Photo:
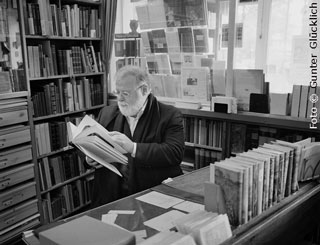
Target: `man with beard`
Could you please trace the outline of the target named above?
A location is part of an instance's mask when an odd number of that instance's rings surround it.
[[[113,163],[118,169],[122,173],[123,177],[119,176],[106,168],[102,168],[96,169],[92,197],[92,203],[93,207],[101,205],[157,185],[169,177],[174,177],[182,174],[180,164],[183,157],[184,147],[184,134],[182,120],[182,116],[179,110],[174,107],[160,103],[152,94],[148,74],[143,70],[134,66],[125,66],[120,69],[115,76],[116,86],[114,93],[117,97],[117,104],[105,107],[101,110],[97,120],[102,125],[109,130],[113,140],[127,151],[128,165],[124,165],[119,163]],[[98,164],[87,157],[87,163],[92,166]]]

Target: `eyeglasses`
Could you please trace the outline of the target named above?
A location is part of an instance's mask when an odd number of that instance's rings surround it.
[[[117,90],[117,89],[113,91],[113,94],[117,96],[123,95],[121,96],[125,97],[126,97],[126,98],[130,96],[132,92],[137,90],[141,88],[141,87],[145,85],[143,84],[137,87],[132,91],[121,91]]]

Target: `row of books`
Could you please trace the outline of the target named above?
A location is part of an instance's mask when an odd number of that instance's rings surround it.
[[[313,87],[306,85],[293,85],[292,93],[291,106],[291,111],[290,115],[294,117],[304,118],[308,118],[310,119],[312,115],[312,117],[319,118],[320,106],[320,101],[315,99],[320,97],[320,87],[318,86]]]
[[[308,179],[305,174],[303,179],[299,178],[299,173],[307,171],[313,172],[317,168],[308,164],[302,164],[308,158],[317,159],[313,163],[320,160],[320,155],[314,150],[319,150],[319,144],[314,148],[309,137],[307,139],[294,143],[278,140],[264,144],[252,150],[239,154],[235,157],[228,158],[224,160],[210,165],[210,181],[220,186],[224,197],[226,211],[229,217],[231,225],[237,226],[246,223],[253,218],[298,190],[298,181]],[[303,149],[311,145],[314,152],[310,153]],[[313,168],[310,170],[306,169]]]
[[[156,53],[178,53],[182,52],[187,53],[213,53],[213,35],[212,31],[204,27],[179,27],[177,28],[158,29],[149,31],[141,32],[141,36],[143,44],[143,51],[145,54]]]
[[[208,166],[212,163],[219,161],[222,159],[221,152],[213,151],[215,150],[210,150],[202,148],[195,148],[195,152],[194,169],[204,168],[202,167]]]
[[[37,148],[37,152],[38,156],[39,156],[50,153],[50,152],[58,150],[68,146],[67,135],[66,123],[63,121],[53,121],[49,122],[48,122],[37,124],[35,126],[35,136],[37,144],[36,143]]]
[[[103,68],[101,57],[101,53],[94,50],[94,46],[90,44],[89,45],[83,44],[83,47],[77,46],[72,46],[68,49],[56,49],[55,44],[50,45],[50,42],[44,42],[43,44],[39,44],[35,46],[27,45],[28,56],[28,60],[29,74],[31,78],[35,78],[52,76],[59,75],[70,75],[83,73],[87,73],[102,72]]]
[[[198,210],[185,215],[173,221],[174,224],[177,231],[162,231],[151,237],[142,242],[141,245],[160,245],[165,244],[172,245],[176,244],[191,245],[205,245],[220,244],[232,236],[231,228],[227,214],[219,214],[202,210]]]
[[[79,77],[75,78],[74,77],[69,81],[64,81],[63,79],[59,79],[55,82],[51,82],[43,86],[35,87],[33,91],[32,100],[34,108],[34,113],[35,117],[67,112],[70,111],[75,111],[89,108],[93,106],[103,104],[103,88],[100,82],[95,82],[94,78]]]
[[[97,8],[86,6],[80,6],[76,3],[72,4],[65,4],[61,5],[55,4],[51,4],[49,0],[38,0],[31,3],[24,2],[23,10],[24,9],[26,35],[27,34],[32,35],[41,35],[71,37],[89,37],[93,38],[101,36],[101,19]]]
[[[207,25],[207,8],[206,1],[202,0],[193,1],[185,0],[176,1],[162,0],[152,2],[148,2],[148,4],[136,6],[136,10],[140,27],[140,29],[151,29],[168,27],[185,26],[190,26]]]
[[[46,223],[49,223],[59,219],[68,214],[90,203],[92,181],[85,179],[79,179],[54,191],[49,193],[50,197],[42,200],[42,205],[44,216]]]
[[[271,141],[277,139],[290,142],[296,142],[301,140],[304,138],[308,137],[308,133],[300,132],[296,132],[292,130],[288,129],[289,130],[282,129],[280,130],[276,128],[253,125],[249,125],[233,123],[231,126],[231,153],[240,153],[246,151],[250,149],[257,148],[258,146]],[[315,138],[316,141],[320,140],[319,138]]]
[[[68,152],[62,155],[51,156],[42,158],[39,163],[41,190],[45,191],[46,190],[52,187],[65,181],[78,176],[85,173],[86,170],[83,164],[83,159],[81,159],[75,151],[71,151],[73,152]]]
[[[8,93],[22,91],[27,91],[27,86],[24,69],[10,69],[7,71],[0,71],[0,93]]]
[[[183,123],[185,131],[185,141],[188,142],[197,144],[210,146],[217,147],[222,147],[222,138],[223,126],[223,122],[211,120],[211,119],[200,118],[192,117],[184,117],[183,119]]]

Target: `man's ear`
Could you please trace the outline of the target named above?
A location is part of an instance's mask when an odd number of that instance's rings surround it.
[[[146,95],[148,92],[148,86],[147,85],[143,85],[142,87],[142,91],[143,95]]]

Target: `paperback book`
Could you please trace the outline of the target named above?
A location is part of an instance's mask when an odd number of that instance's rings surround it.
[[[67,128],[69,143],[73,145],[83,152],[87,156],[92,159],[114,172],[120,176],[122,176],[121,174],[115,166],[110,163],[114,162],[118,162],[126,165],[128,161],[125,155],[126,151],[116,143],[114,141],[110,135],[108,130],[101,125],[96,121],[87,115],[82,119],[82,120],[78,126],[76,126],[71,122],[67,122]]]

